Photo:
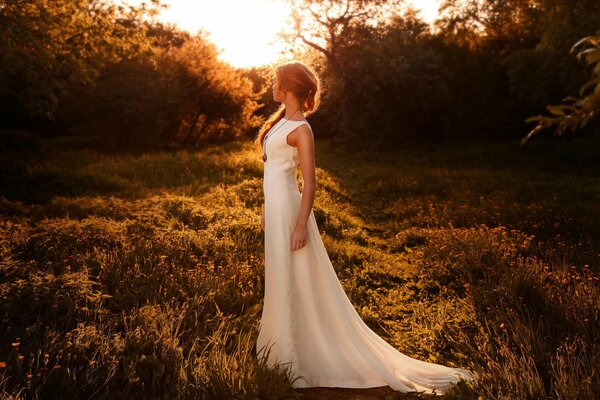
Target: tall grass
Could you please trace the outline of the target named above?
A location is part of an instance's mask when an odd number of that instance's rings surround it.
[[[272,398],[299,397],[285,368],[270,369],[254,355],[263,294],[263,237],[259,222],[262,203],[262,161],[247,141],[189,151],[164,151],[135,154],[108,154],[47,143],[43,145],[53,150],[2,154],[0,200],[0,310],[4,332],[0,337],[0,387],[6,398]],[[364,321],[403,353],[428,361],[470,368],[481,376],[475,387],[459,386],[445,398],[538,399],[596,398],[600,381],[599,316],[600,225],[598,165],[591,160],[600,147],[597,142],[539,143],[520,153],[515,143],[446,145],[398,152],[394,155],[340,154],[317,141],[318,190],[314,210],[325,245],[345,289]]]

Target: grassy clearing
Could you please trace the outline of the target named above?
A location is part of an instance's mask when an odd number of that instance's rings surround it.
[[[31,397],[54,398],[275,398],[298,397],[304,391],[292,390],[284,370],[271,371],[252,357],[263,292],[263,238],[259,222],[262,200],[262,161],[246,141],[192,151],[163,151],[134,154],[109,154],[48,143],[45,151],[3,153],[0,169],[0,310],[5,332],[0,338],[0,387],[9,398]],[[324,242],[344,288],[366,323],[402,352],[419,359],[475,369],[482,378],[475,388],[459,386],[444,398],[595,398],[600,381],[599,311],[600,231],[599,140],[558,143],[540,141],[520,151],[516,143],[490,144],[450,143],[387,155],[369,153],[352,156],[335,152],[324,140],[317,143],[318,189],[314,209]]]

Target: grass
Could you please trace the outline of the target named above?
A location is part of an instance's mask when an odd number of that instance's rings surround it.
[[[34,150],[4,150],[0,163],[0,315],[5,333],[0,336],[0,389],[6,398],[279,398],[349,398],[348,390],[293,390],[284,369],[270,370],[253,356],[263,293],[263,238],[259,223],[262,204],[262,161],[248,140],[200,149],[113,154],[68,146],[68,142],[49,140]],[[327,250],[346,292],[366,323],[401,352],[423,360],[474,369],[481,377],[474,387],[459,385],[443,397],[449,399],[537,399],[596,398],[600,379],[599,315],[600,229],[599,140],[587,138],[569,142],[538,141],[521,150],[516,143],[450,143],[398,150],[395,154],[343,154],[324,141],[317,141],[317,192],[314,211]],[[416,396],[372,390],[370,398],[412,398]]]

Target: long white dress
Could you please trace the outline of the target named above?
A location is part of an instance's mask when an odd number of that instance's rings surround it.
[[[264,300],[256,349],[257,358],[266,357],[267,366],[273,367],[277,364],[292,371],[294,388],[319,387],[369,388],[388,385],[398,391],[442,394],[461,379],[472,380],[475,376],[465,369],[449,367],[412,358],[401,353],[380,337],[364,323],[347,296],[326,252],[312,209],[307,222],[307,238],[305,247],[291,251],[292,236],[299,212],[301,197],[296,178],[299,159],[297,149],[287,143],[287,135],[301,125],[309,122],[282,119],[272,128],[264,149],[268,159],[264,162],[265,276]]]

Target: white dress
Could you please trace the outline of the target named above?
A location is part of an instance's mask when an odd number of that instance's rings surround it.
[[[256,351],[257,358],[266,357],[268,348],[267,366],[271,368],[278,364],[283,368],[290,368],[296,378],[291,385],[295,388],[318,387],[368,388],[388,385],[398,391],[442,394],[461,379],[470,380],[475,378],[467,369],[449,367],[412,358],[401,353],[380,337],[364,323],[347,296],[326,252],[312,209],[307,222],[307,238],[305,247],[291,251],[292,236],[299,212],[301,197],[296,178],[299,159],[297,149],[287,143],[287,135],[302,124],[310,125],[305,120],[298,121],[282,119],[273,127],[265,145],[267,159],[264,164],[265,270],[264,300]]]

